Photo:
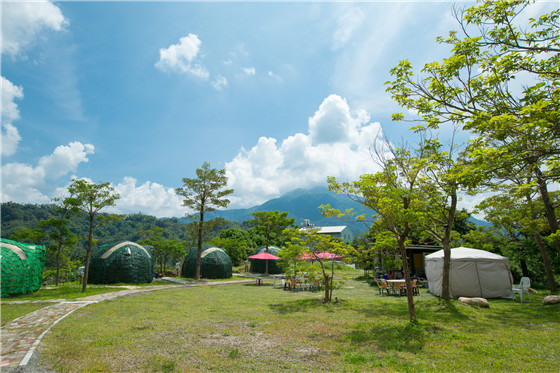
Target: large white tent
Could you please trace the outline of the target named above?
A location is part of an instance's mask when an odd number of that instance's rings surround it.
[[[508,258],[486,251],[462,247],[451,249],[450,276],[450,296],[454,298],[461,297],[506,298],[515,299],[511,290],[513,281]],[[430,293],[437,296],[441,296],[443,273],[443,249],[425,257],[426,263],[425,267]]]

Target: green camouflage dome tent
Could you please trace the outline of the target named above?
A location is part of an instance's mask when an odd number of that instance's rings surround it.
[[[250,259],[251,261],[251,272],[256,273],[260,273],[264,274],[266,270],[266,265],[265,260],[254,259]],[[268,260],[268,274],[280,274],[284,272],[278,263],[278,260]],[[268,253],[279,257],[279,253],[282,249],[276,246],[268,246]],[[266,246],[261,246],[255,250],[255,255],[266,251]]]
[[[103,284],[126,283],[134,284],[149,283],[153,281],[154,269],[154,248],[151,246],[143,246],[133,242],[126,241],[115,245],[103,245],[92,258],[89,266],[88,277],[88,283],[95,284]]]
[[[200,270],[201,278],[215,279],[232,278],[232,263],[230,258],[226,252],[222,249],[214,247],[211,245],[205,244],[202,249],[201,260],[201,266]],[[197,253],[197,248],[191,248],[183,263],[181,273],[183,277],[193,278],[195,277]]]
[[[4,297],[20,294],[26,294],[40,289],[42,285],[44,264],[45,260],[46,250],[45,246],[25,244],[5,239],[0,239],[1,253],[1,296]]]

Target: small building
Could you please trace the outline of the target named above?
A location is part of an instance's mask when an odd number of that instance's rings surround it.
[[[43,271],[45,262],[46,248],[40,245],[25,244],[6,239],[1,239],[0,243],[1,251],[0,257],[1,267],[1,296],[4,297],[21,294],[27,294],[38,290],[42,287]]]
[[[154,248],[151,246],[143,246],[133,242],[126,241],[113,245],[103,245],[95,254],[90,261],[88,273],[88,283],[95,284],[103,284],[126,283],[134,284],[149,283],[153,281],[154,269]]]
[[[226,279],[232,277],[232,263],[230,257],[223,249],[215,247],[211,245],[205,244],[202,249],[201,257],[200,274],[201,278],[214,279]],[[182,277],[195,278],[198,247],[191,248],[182,265],[181,271]]]
[[[336,237],[342,239],[344,243],[349,244],[353,242],[354,238],[354,234],[348,226],[323,226],[321,227],[312,225],[309,220],[306,218],[302,224],[302,229],[313,229],[317,230],[319,234],[327,234],[333,237]]]

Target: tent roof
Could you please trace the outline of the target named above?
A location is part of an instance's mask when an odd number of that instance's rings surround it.
[[[451,259],[481,259],[504,260],[509,258],[496,254],[487,251],[469,248],[463,247],[457,248],[451,248]],[[426,260],[444,258],[443,249],[433,253],[426,256]]]

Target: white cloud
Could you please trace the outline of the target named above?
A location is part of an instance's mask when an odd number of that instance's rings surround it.
[[[271,78],[276,80],[280,82],[282,81],[282,77],[280,75],[273,73],[275,72],[270,71],[269,70],[267,75]]]
[[[119,194],[121,198],[117,201],[116,208],[118,212],[127,214],[140,212],[158,217],[177,217],[184,216],[187,211],[182,205],[182,201],[173,188],[167,188],[157,183],[153,183],[148,181],[141,185],[137,186],[137,179],[130,177],[125,177],[122,182],[114,185],[115,192]]]
[[[181,38],[178,44],[174,44],[166,48],[160,49],[160,59],[155,65],[159,70],[166,72],[185,73],[204,80],[208,79],[210,75],[207,69],[200,61],[200,48],[202,43],[198,36],[193,33]]]
[[[2,148],[1,153],[4,157],[9,156],[14,154],[21,138],[17,129],[12,123],[12,122],[20,118],[18,106],[15,102],[15,99],[23,99],[23,88],[15,85],[2,76],[1,78],[2,84],[2,112],[1,116],[2,122],[1,134],[2,138]]]
[[[44,30],[49,29],[59,31],[68,23],[57,6],[47,1],[37,1],[2,1],[2,54],[16,56],[22,53]]]
[[[352,111],[344,98],[336,95],[331,95],[323,101],[316,113],[309,120],[309,134],[298,133],[283,140],[279,145],[275,138],[261,137],[256,145],[249,150],[242,149],[236,157],[225,165],[229,187],[234,188],[234,195],[230,198],[232,202],[231,207],[246,207],[255,205],[297,188],[308,188],[326,183],[326,176],[333,176],[343,180],[355,180],[360,174],[376,172],[379,168],[371,159],[370,150],[381,130],[379,123],[371,123],[368,115],[363,111]],[[322,132],[333,131],[337,136]]]
[[[352,7],[348,9],[338,18],[336,22],[337,24],[332,36],[333,40],[333,49],[338,49],[342,47],[348,43],[351,39],[355,32],[363,23],[365,19],[365,14],[361,9],[352,6]]]
[[[252,76],[256,75],[256,69],[253,67],[247,67],[242,69],[245,75]]]
[[[47,180],[57,180],[71,172],[75,172],[80,163],[88,162],[87,155],[94,153],[94,147],[90,144],[83,144],[79,142],[73,142],[66,145],[62,145],[56,148],[52,154],[41,158],[36,167],[27,164],[17,163],[9,163],[2,166],[2,201],[10,201],[27,203],[31,202],[36,203],[45,203],[49,201],[52,191],[57,188],[53,185],[47,183]]]
[[[55,180],[71,172],[75,172],[80,163],[86,163],[90,160],[86,156],[94,153],[94,146],[90,144],[83,144],[79,142],[71,142],[66,146],[62,145],[57,147],[51,155],[45,156],[39,160],[38,167],[45,171],[45,177],[49,179]]]
[[[216,90],[221,91],[228,85],[228,80],[224,77],[220,75],[221,76],[216,77],[212,83],[212,85]]]
[[[350,109],[346,101],[339,96],[335,95],[329,95],[323,102],[312,118],[309,119],[309,131],[313,142],[318,144],[325,143],[329,143],[346,142],[350,133],[351,127],[353,123],[353,119],[350,114]]]

